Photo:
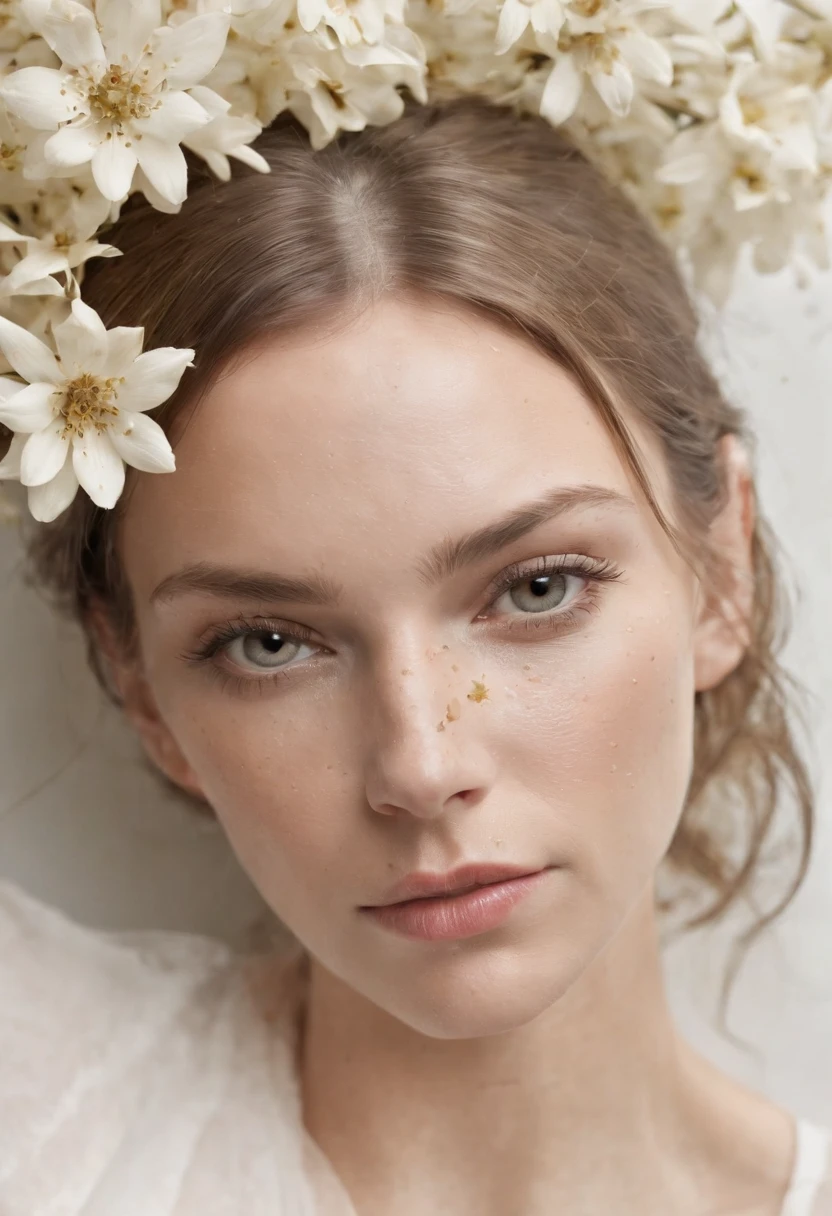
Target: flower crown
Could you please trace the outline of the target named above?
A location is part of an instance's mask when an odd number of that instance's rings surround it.
[[[832,169],[832,0],[186,0],[4,0],[0,40],[0,373],[0,423],[13,433],[0,475],[27,486],[29,510],[37,520],[51,521],[71,504],[80,485],[99,507],[112,509],[124,486],[126,464],[151,473],[173,471],[174,456],[160,425],[147,415],[174,392],[195,351],[161,347],[142,353],[143,328],[107,328],[80,296],[84,265],[91,258],[119,256],[119,250],[97,240],[136,191],[162,212],[178,212],[187,196],[186,147],[223,180],[230,179],[230,157],[266,173],[270,167],[250,143],[279,113],[288,109],[304,126],[316,151],[340,132],[395,120],[403,108],[402,86],[426,103],[433,83],[459,93],[478,92],[559,124],[652,221],[692,274],[694,284],[719,304],[727,298],[740,250],[748,244],[760,272],[828,265],[822,205]]]

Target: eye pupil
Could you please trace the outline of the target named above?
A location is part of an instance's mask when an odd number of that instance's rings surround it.
[[[528,576],[517,583],[510,593],[511,598],[517,608],[524,612],[540,613],[559,607],[564,598],[568,584],[568,576],[557,571]],[[534,607],[530,601],[535,600]]]
[[[280,654],[287,644],[286,640],[281,633],[274,631],[262,631],[248,634],[242,641],[242,650],[245,657],[249,662],[261,665]]]

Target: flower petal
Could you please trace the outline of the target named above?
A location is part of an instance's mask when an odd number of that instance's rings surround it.
[[[144,137],[151,137],[165,142],[178,143],[188,135],[211,120],[211,116],[202,105],[187,93],[180,91],[162,94],[158,107],[152,111],[148,118],[133,121],[132,128]]]
[[[11,242],[19,244],[25,247],[34,238],[18,232],[10,225],[4,222],[0,221],[0,242]]]
[[[601,98],[611,111],[619,117],[623,117],[628,113],[634,93],[634,82],[628,67],[619,59],[614,59],[610,71],[596,70],[590,73],[593,85]]]
[[[15,293],[24,285],[67,268],[67,259],[65,254],[57,252],[54,248],[41,246],[34,249],[17,263],[3,282],[4,293]]]
[[[0,480],[17,480],[20,476],[20,459],[23,448],[28,440],[29,436],[25,434],[14,434],[5,455],[0,462]]]
[[[214,11],[193,17],[177,26],[165,26],[157,33],[154,58],[145,65],[151,69],[146,86],[152,88],[164,78],[171,90],[186,89],[201,82],[215,67],[225,47],[231,15]]]
[[[26,296],[48,295],[65,297],[65,289],[55,278],[47,277],[22,283],[16,287],[14,294]],[[8,279],[3,282],[2,286],[6,290],[0,290],[0,294],[6,294],[9,288]]]
[[[70,315],[53,329],[55,342],[66,376],[90,372],[101,375],[108,347],[107,332],[98,314],[79,297],[72,301]]]
[[[0,87],[0,97],[4,100],[10,111],[34,128],[42,130],[54,130],[60,123],[67,122],[77,116],[73,106],[78,103],[79,97],[71,86],[69,77],[57,69],[35,66],[23,68],[10,74]]]
[[[18,392],[0,402],[0,421],[13,431],[28,434],[39,431],[51,425],[55,418],[61,399],[60,393],[53,384],[45,383],[28,384]]]
[[[141,354],[144,338],[144,327],[128,327],[120,326],[107,331],[107,350],[100,374],[106,377],[125,375],[129,372],[134,362]]]
[[[127,147],[124,137],[115,133],[112,138],[99,145],[93,156],[91,164],[94,181],[104,197],[113,202],[118,202],[126,196],[132,183],[134,173],[138,162],[134,147]]]
[[[120,63],[123,55],[131,65],[137,63],[142,54],[144,46],[148,43],[155,29],[163,25],[160,0],[142,0],[126,4],[121,0],[98,0],[95,9],[110,63]]]
[[[79,486],[74,470],[70,452],[67,450],[65,463],[62,468],[51,481],[42,485],[28,488],[28,508],[33,517],[40,522],[51,522],[69,506],[76,496]]]
[[[649,36],[641,30],[631,29],[617,39],[617,44],[629,67],[640,76],[668,86],[672,83],[674,74],[673,60],[664,46],[656,39]]]
[[[78,69],[82,68],[96,76],[107,67],[107,59],[96,24],[95,15],[90,9],[74,0],[52,0],[40,24],[40,32],[47,43],[65,64]]]
[[[182,203],[187,195],[187,163],[179,145],[164,142],[160,139],[145,137],[137,147],[139,163],[150,184],[173,205]]]
[[[39,339],[20,326],[0,315],[0,348],[11,366],[21,377],[30,383],[36,383],[46,381],[56,384],[63,382],[64,376],[51,350]]]
[[[114,506],[123,489],[125,478],[125,465],[112,444],[108,435],[90,428],[79,438],[74,440],[72,457],[74,471],[81,485],[96,505],[108,509]]]
[[[496,37],[496,54],[503,54],[520,38],[529,23],[531,11],[530,7],[521,0],[504,0],[500,14]]]
[[[46,141],[43,152],[48,163],[57,167],[68,167],[79,166],[90,161],[101,142],[95,127],[83,127],[70,124],[61,128]]]
[[[175,468],[175,458],[165,433],[157,422],[141,413],[125,415],[123,429],[111,428],[110,439],[116,451],[126,463],[142,471],[153,473],[173,472]]]
[[[564,52],[557,60],[547,79],[540,102],[540,114],[555,126],[562,125],[572,114],[579,101],[583,87],[583,74],[578,68],[572,55]]]
[[[25,486],[40,485],[52,480],[64,465],[68,453],[69,441],[64,435],[64,419],[60,418],[51,422],[49,426],[30,435],[21,455],[21,467],[20,480]]]
[[[655,172],[656,179],[664,183],[684,185],[700,179],[706,175],[712,163],[705,152],[694,152],[674,158],[663,165]]]
[[[118,392],[117,402],[119,409],[135,412],[141,412],[154,409],[168,399],[177,388],[182,375],[187,367],[192,365],[195,351],[184,348],[163,347],[149,350],[137,358],[128,372],[126,382]]]

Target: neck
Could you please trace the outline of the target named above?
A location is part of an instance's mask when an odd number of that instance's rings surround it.
[[[725,1197],[725,1141],[737,1145],[736,1165],[748,1154],[749,1178],[737,1174],[735,1182],[754,1188],[761,1136],[776,1139],[781,1151],[765,1184],[786,1189],[790,1146],[782,1115],[761,1129],[759,1100],[717,1072],[679,1037],[666,1000],[652,894],[636,908],[614,940],[558,1002],[530,1023],[507,1033],[467,1040],[432,1039],[405,1025],[312,961],[300,1067],[305,1126],[344,1183],[361,1215],[384,1211],[466,1214],[614,1211],[621,1214],[651,1210],[703,1212],[703,1176],[710,1177],[720,1200]],[[751,1128],[752,1107],[757,1119],[745,1145],[743,1127]]]

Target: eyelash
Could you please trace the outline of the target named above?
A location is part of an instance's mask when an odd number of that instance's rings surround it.
[[[503,627],[510,633],[539,631],[560,632],[573,625],[579,612],[591,612],[595,609],[602,594],[602,584],[619,579],[624,572],[611,560],[594,558],[584,555],[568,554],[552,558],[538,558],[534,563],[518,562],[508,566],[488,588],[489,607],[506,592],[519,583],[557,574],[574,575],[587,579],[587,587],[575,597],[567,609],[561,612],[556,609],[526,616],[523,625],[511,624]],[[314,633],[305,626],[293,623],[290,631],[278,622],[261,618],[251,619],[239,616],[214,630],[194,651],[183,653],[181,657],[187,662],[196,666],[207,665],[210,674],[224,686],[247,692],[260,691],[285,675],[297,664],[290,663],[266,676],[236,676],[212,662],[216,655],[237,638],[252,633],[277,632],[295,641],[314,643]],[[489,619],[480,614],[476,619]]]

